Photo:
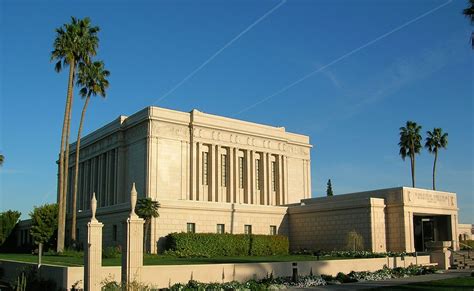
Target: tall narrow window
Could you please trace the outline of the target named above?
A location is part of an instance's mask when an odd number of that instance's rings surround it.
[[[224,234],[225,232],[225,225],[223,224],[217,224],[217,233],[220,234]]]
[[[272,187],[272,191],[275,191],[276,189],[276,163],[277,162],[273,161],[271,163],[271,179]]]
[[[261,175],[260,174],[260,159],[256,159],[255,164],[255,171],[256,189],[259,190],[261,189],[260,180]]]
[[[202,184],[204,185],[208,185],[208,162],[209,158],[208,156],[208,152],[203,152],[202,159]]]
[[[113,233],[112,231],[113,237],[113,241],[117,241],[117,236],[118,238],[117,233],[117,225],[113,225]]]
[[[223,187],[227,187],[227,181],[228,177],[227,172],[227,154],[222,154],[221,157],[221,186]]]
[[[244,225],[244,233],[247,234],[252,234],[252,225]]]
[[[242,189],[244,188],[244,157],[239,157],[239,188]]]
[[[276,235],[277,233],[277,229],[276,225],[270,225],[270,235]]]
[[[190,233],[195,233],[196,229],[195,228],[195,223],[187,223],[187,232]]]

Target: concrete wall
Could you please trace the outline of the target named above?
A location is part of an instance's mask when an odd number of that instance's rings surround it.
[[[164,288],[176,283],[186,283],[191,279],[203,282],[226,282],[234,280],[243,281],[255,278],[260,279],[271,274],[275,277],[292,276],[292,262],[277,262],[275,263],[222,264],[188,265],[144,266],[142,270],[142,282],[160,288]],[[318,274],[335,275],[339,272],[348,273],[352,271],[375,271],[381,269],[386,265],[391,268],[396,267],[406,267],[412,264],[428,264],[430,260],[429,256],[421,256],[417,257],[407,257],[403,260],[399,258],[379,258],[321,261],[307,261],[297,262],[299,275]],[[59,286],[70,289],[73,284],[83,280],[83,267],[64,267],[43,265],[41,271],[44,277],[55,280]],[[0,267],[5,270],[3,280],[16,280],[19,273],[25,266],[35,266],[35,264],[22,263],[0,260]],[[121,281],[120,266],[102,267],[102,281]],[[82,282],[78,287],[83,287]]]
[[[378,252],[386,252],[385,237],[384,203],[383,199],[373,198],[360,198],[362,199],[334,201],[331,199],[322,200],[318,203],[303,205],[289,207],[290,242],[290,246],[293,251],[305,249],[310,250],[347,250],[347,233],[354,230],[363,236],[365,249]]]

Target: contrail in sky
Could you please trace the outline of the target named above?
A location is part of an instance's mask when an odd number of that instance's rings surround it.
[[[305,75],[299,79],[291,83],[277,91],[269,95],[250,105],[235,114],[238,115],[251,109],[282,93],[304,81],[312,76],[337,63],[356,53],[361,50],[379,41],[404,28],[413,23],[431,14],[452,2],[452,0],[450,0],[424,13],[385,33],[359,47],[354,49],[347,53],[339,57],[317,69]]]
[[[175,91],[188,80],[192,77],[198,72],[202,69],[221,53],[228,47],[248,32],[258,24],[270,15],[276,10],[286,3],[287,0],[282,0],[282,1],[264,14],[241,32],[228,42],[221,48],[194,70],[172,88],[153,103],[154,104],[161,101],[167,97]]]

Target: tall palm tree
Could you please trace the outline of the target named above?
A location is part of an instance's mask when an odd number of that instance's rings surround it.
[[[474,24],[474,0],[469,0],[469,4],[471,5],[463,10],[463,14],[470,19],[471,24]],[[474,32],[472,32],[471,35],[471,45],[474,50]]]
[[[415,187],[415,155],[420,153],[422,147],[421,142],[422,138],[420,134],[421,126],[417,125],[417,123],[412,121],[407,121],[405,127],[400,127],[400,140],[399,144],[400,149],[399,153],[404,161],[407,156],[410,156],[411,165],[412,187]]]
[[[64,250],[66,211],[66,196],[69,156],[69,142],[70,126],[73,98],[73,91],[76,67],[79,62],[89,62],[91,56],[95,55],[99,41],[97,35],[99,28],[91,25],[89,18],[79,19],[72,17],[71,22],[56,29],[56,37],[53,44],[53,50],[51,53],[51,61],[55,61],[55,71],[60,72],[64,67],[69,66],[69,74],[66,101],[61,138],[59,163],[58,194],[59,213],[58,216],[58,230],[57,251],[60,252]]]
[[[77,85],[81,87],[80,94],[85,100],[82,111],[78,132],[76,145],[74,186],[72,200],[72,214],[71,237],[71,241],[76,241],[76,211],[78,182],[79,166],[80,148],[81,136],[85,114],[90,100],[90,97],[99,95],[105,98],[106,96],[106,89],[110,86],[107,78],[111,73],[107,70],[106,70],[102,61],[98,61],[91,63],[80,63],[77,78]]]
[[[433,167],[433,190],[436,190],[435,183],[436,166],[438,154],[438,150],[444,148],[444,149],[447,147],[448,143],[448,133],[443,133],[442,129],[440,128],[434,128],[433,131],[427,131],[427,135],[425,144],[425,148],[427,148],[429,152],[434,154],[435,155]]]
[[[4,161],[4,156],[0,154],[0,166],[2,166]]]
[[[152,218],[160,217],[159,216],[158,208],[159,209],[160,208],[160,204],[158,201],[154,201],[150,198],[146,197],[148,198],[142,198],[138,199],[136,209],[136,214],[141,218],[145,220],[144,229],[144,251],[147,250],[146,246],[147,240]]]

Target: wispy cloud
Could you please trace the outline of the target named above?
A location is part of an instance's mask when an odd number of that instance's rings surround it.
[[[312,77],[317,74],[355,54],[360,51],[376,43],[401,30],[425,17],[433,13],[451,3],[454,0],[448,0],[448,1],[431,9],[420,15],[398,26],[391,30],[352,50],[338,57],[330,62],[292,82],[271,94],[244,108],[236,113],[237,116],[283,93],[304,81]]]
[[[17,169],[9,168],[3,168],[1,169],[0,170],[0,175],[7,175],[24,174],[25,172],[25,171]]]
[[[163,100],[174,92],[186,82],[207,65],[227,48],[251,30],[262,21],[270,15],[284,4],[285,4],[287,0],[282,0],[282,1],[264,14],[251,24],[238,34],[212,55],[194,70],[190,73],[173,87],[159,98],[153,104],[157,103]]]

